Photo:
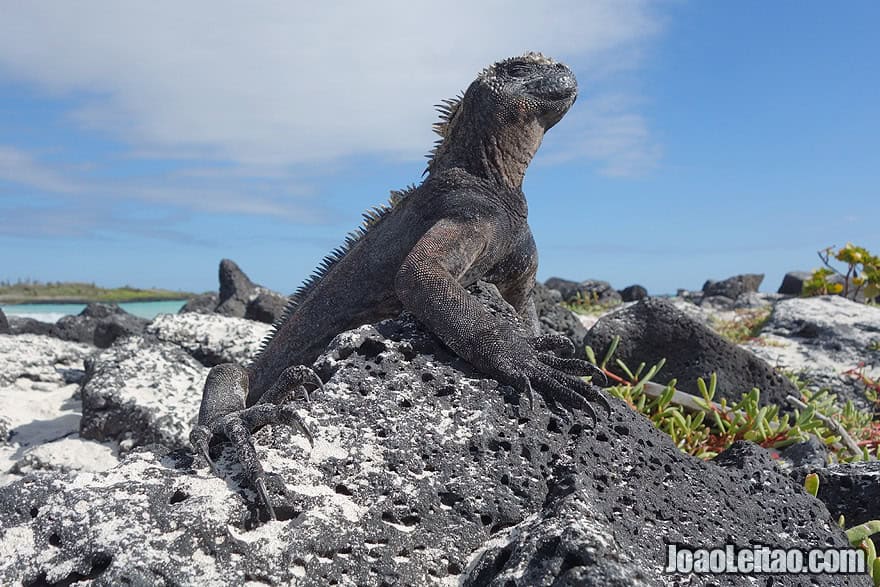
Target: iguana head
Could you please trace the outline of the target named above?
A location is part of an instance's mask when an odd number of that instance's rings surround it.
[[[427,172],[432,173],[455,166],[464,167],[473,173],[487,172],[507,183],[520,186],[525,169],[539,146],[544,133],[562,118],[575,101],[577,94],[577,83],[574,75],[568,67],[538,53],[527,53],[521,56],[505,59],[485,68],[471,84],[463,95],[438,106],[442,118],[433,128],[441,137],[429,159]]]

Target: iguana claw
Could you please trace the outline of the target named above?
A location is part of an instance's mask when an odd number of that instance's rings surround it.
[[[210,469],[214,474],[218,474],[217,468],[209,453],[209,443],[212,433],[207,427],[197,425],[190,433],[190,442],[197,453],[201,455],[208,465]]]
[[[296,410],[293,401],[296,390],[303,390],[306,400],[310,400],[305,384],[312,385],[321,390],[324,386],[320,379],[309,367],[295,366],[287,368],[256,405],[246,407],[248,384],[247,372],[240,366],[233,364],[223,364],[212,368],[206,381],[197,424],[190,435],[190,440],[196,452],[203,456],[214,474],[221,475],[209,452],[210,442],[216,438],[224,437],[232,443],[247,477],[265,505],[271,518],[277,519],[266,488],[265,473],[258,459],[251,437],[252,433],[267,425],[276,424],[291,426],[306,437],[311,447],[315,439]]]
[[[514,388],[523,393],[525,393],[529,403],[529,409],[534,410],[534,390],[528,377],[523,374],[514,385]]]
[[[572,358],[564,358],[545,351],[552,349],[566,349],[574,346],[564,336],[548,335],[528,340],[528,344],[524,346],[514,345],[511,355],[518,359],[506,362],[501,373],[502,378],[509,381],[522,392],[527,393],[531,408],[535,389],[542,394],[571,407],[585,411],[595,424],[599,420],[590,402],[598,403],[605,409],[607,416],[611,415],[611,407],[598,386],[581,378],[585,376],[601,376],[603,383],[607,383],[607,378],[600,368],[584,360]]]
[[[271,520],[277,520],[277,517],[274,508],[271,503],[267,489],[263,478],[257,478],[254,483],[261,500],[267,508]]]

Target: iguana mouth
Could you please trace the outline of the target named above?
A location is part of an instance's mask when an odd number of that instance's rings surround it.
[[[540,79],[527,85],[527,91],[537,97],[552,101],[563,101],[575,98],[578,86],[574,76],[570,74],[563,74],[558,77],[549,79],[545,78]]]
[[[563,101],[571,99],[573,101],[576,97],[577,89],[558,89],[548,91],[541,94],[541,97],[553,101]]]

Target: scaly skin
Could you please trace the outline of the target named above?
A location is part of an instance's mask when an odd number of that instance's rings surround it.
[[[534,53],[496,63],[482,72],[460,99],[447,101],[435,130],[442,136],[429,160],[426,179],[419,186],[392,194],[392,206],[366,214],[366,224],[326,260],[315,276],[293,296],[286,312],[254,361],[246,368],[229,364],[214,367],[206,383],[198,425],[192,434],[193,445],[208,459],[208,444],[215,435],[227,436],[236,445],[241,462],[274,517],[249,432],[269,423],[290,424],[309,434],[289,404],[296,390],[321,383],[307,367],[339,332],[410,311],[450,348],[482,372],[531,395],[533,390],[596,416],[587,399],[611,408],[596,387],[577,376],[601,373],[596,367],[578,359],[562,358],[546,351],[568,345],[554,337],[524,338],[515,328],[496,319],[465,289],[480,279],[493,283],[537,335],[531,292],[537,268],[537,252],[527,220],[527,204],[522,189],[523,176],[546,131],[562,118],[575,101],[577,87],[573,73],[564,65]]]

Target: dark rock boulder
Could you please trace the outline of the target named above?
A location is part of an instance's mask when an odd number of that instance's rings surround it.
[[[606,281],[596,280],[587,280],[580,282],[576,282],[555,277],[552,277],[543,284],[547,287],[561,292],[563,300],[568,302],[580,299],[597,304],[610,305],[622,303],[621,295]]]
[[[339,334],[314,365],[327,383],[302,413],[315,433],[315,446],[282,426],[266,427],[255,435],[256,451],[269,471],[279,521],[267,523],[227,444],[216,446],[215,457],[222,479],[188,453],[159,447],[132,453],[114,470],[75,477],[54,472],[36,473],[0,489],[0,522],[4,530],[0,583],[68,584],[86,577],[98,584],[265,584],[416,585],[743,585],[743,577],[727,575],[680,576],[665,574],[667,545],[769,544],[779,548],[846,547],[846,539],[824,507],[749,444],[725,459],[707,463],[680,452],[670,438],[620,400],[610,399],[614,412],[589,430],[581,414],[550,409],[537,395],[533,409],[520,393],[478,374],[408,316]],[[871,585],[867,576],[760,576],[776,585]],[[146,363],[141,375],[160,377],[167,366]],[[492,311],[509,312],[499,300]]]
[[[9,320],[10,334],[17,335],[24,334],[51,335],[53,334],[54,323],[42,321],[27,317],[11,316],[7,319]]]
[[[288,298],[280,294],[260,288],[259,292],[248,304],[245,313],[244,318],[251,320],[272,324],[282,317],[287,304]]]
[[[710,295],[706,296],[702,296],[699,300],[699,306],[707,309],[711,311],[733,311],[736,307],[736,299],[721,295]]]
[[[563,301],[575,298],[577,295],[578,282],[556,277],[552,277],[544,282],[545,287],[558,291],[561,295]]]
[[[824,502],[835,521],[842,514],[845,518],[845,527],[849,528],[871,520],[880,520],[880,461],[860,461],[862,462],[843,463],[825,467],[812,465],[803,466],[795,470],[792,475],[796,482],[802,484],[807,473],[814,472],[819,476],[819,489],[817,497]]]
[[[211,293],[204,294],[201,294],[190,299],[182,306],[178,313],[180,314],[189,313],[212,314],[217,306],[219,299],[217,294]]]
[[[95,357],[86,360],[86,373],[80,392],[82,400],[81,437],[94,440],[115,440],[128,449],[153,443],[160,443],[170,447],[188,446],[188,435],[199,406],[202,386],[208,370],[180,348],[172,344],[150,341],[136,335],[120,341]]]
[[[287,303],[288,297],[255,284],[250,279],[233,260],[223,259],[219,267],[219,294],[203,294],[189,300],[178,313],[196,313],[207,314],[216,313],[227,317],[242,318],[272,324],[282,316]]]
[[[769,318],[762,328],[760,341],[750,341],[742,345],[771,364],[797,374],[815,388],[827,387],[843,401],[851,400],[860,408],[870,410],[874,406],[866,399],[864,382],[852,371],[858,367],[866,377],[876,380],[880,377],[880,353],[872,346],[880,337],[880,308],[848,300],[840,296],[829,295],[814,297],[785,299],[775,304]]]
[[[218,302],[215,312],[226,316],[243,318],[245,314],[247,306],[254,295],[257,287],[233,260],[223,259],[219,267],[219,280],[220,284]]]
[[[0,308],[0,334],[10,334],[11,332],[9,323],[6,316]]]
[[[804,283],[812,276],[812,272],[797,271],[793,271],[785,274],[777,293],[789,295],[801,295]]]
[[[632,285],[625,288],[619,292],[623,302],[628,302],[639,301],[649,296],[646,288],[640,285]]]
[[[98,319],[102,319],[117,315],[125,314],[126,312],[115,303],[107,303],[93,302],[87,304],[85,308],[80,312],[79,316],[89,318]]]
[[[557,290],[550,289],[537,282],[532,292],[541,332],[545,334],[561,334],[571,339],[576,349],[576,356],[581,357],[584,351],[583,340],[587,330],[574,313],[561,305],[562,298]]]
[[[94,331],[97,321],[101,318],[93,317],[90,313],[90,308],[87,306],[80,314],[64,316],[55,323],[51,333],[55,337],[64,340],[89,343],[94,344]],[[90,306],[95,306],[99,304],[90,304]],[[117,308],[119,307],[113,304]]]
[[[735,309],[747,309],[770,308],[780,301],[788,297],[781,294],[774,293],[748,292],[739,296],[735,301]]]
[[[748,292],[757,292],[760,285],[764,278],[764,274],[744,274],[734,276],[718,282],[707,280],[703,286],[702,290],[705,296],[724,296],[733,300],[737,298],[741,295]]]
[[[127,313],[123,313],[110,316],[101,320],[95,325],[94,334],[94,344],[99,348],[108,348],[119,338],[126,336],[132,336],[139,335],[143,333],[148,320]]]
[[[118,337],[139,334],[143,332],[148,320],[130,314],[115,304],[91,303],[78,315],[63,317],[57,321],[50,332],[54,336],[63,340],[83,342],[106,348]]]
[[[665,358],[667,363],[655,378],[658,383],[665,383],[674,378],[678,380],[677,387],[683,391],[699,395],[696,379],[701,377],[708,381],[711,372],[717,373],[717,399],[739,400],[742,394],[757,386],[761,390],[761,402],[779,404],[783,409],[787,409],[786,394],[797,394],[793,384],[752,353],[735,345],[680,310],[667,300],[656,298],[650,298],[602,317],[588,333],[584,343],[592,347],[598,356],[603,356],[615,335],[620,336],[621,340],[615,356],[633,369],[643,362],[650,366]]]
[[[265,324],[240,318],[231,318],[215,314],[205,315],[191,314],[159,315],[147,327],[146,334],[161,341],[174,344],[180,347],[206,367],[212,367],[222,363],[230,363],[247,364],[258,352],[262,342],[272,330]]]
[[[829,452],[825,443],[815,436],[811,434],[808,440],[794,444],[786,448],[781,452],[780,457],[782,459],[793,467],[822,467],[827,464]]]

